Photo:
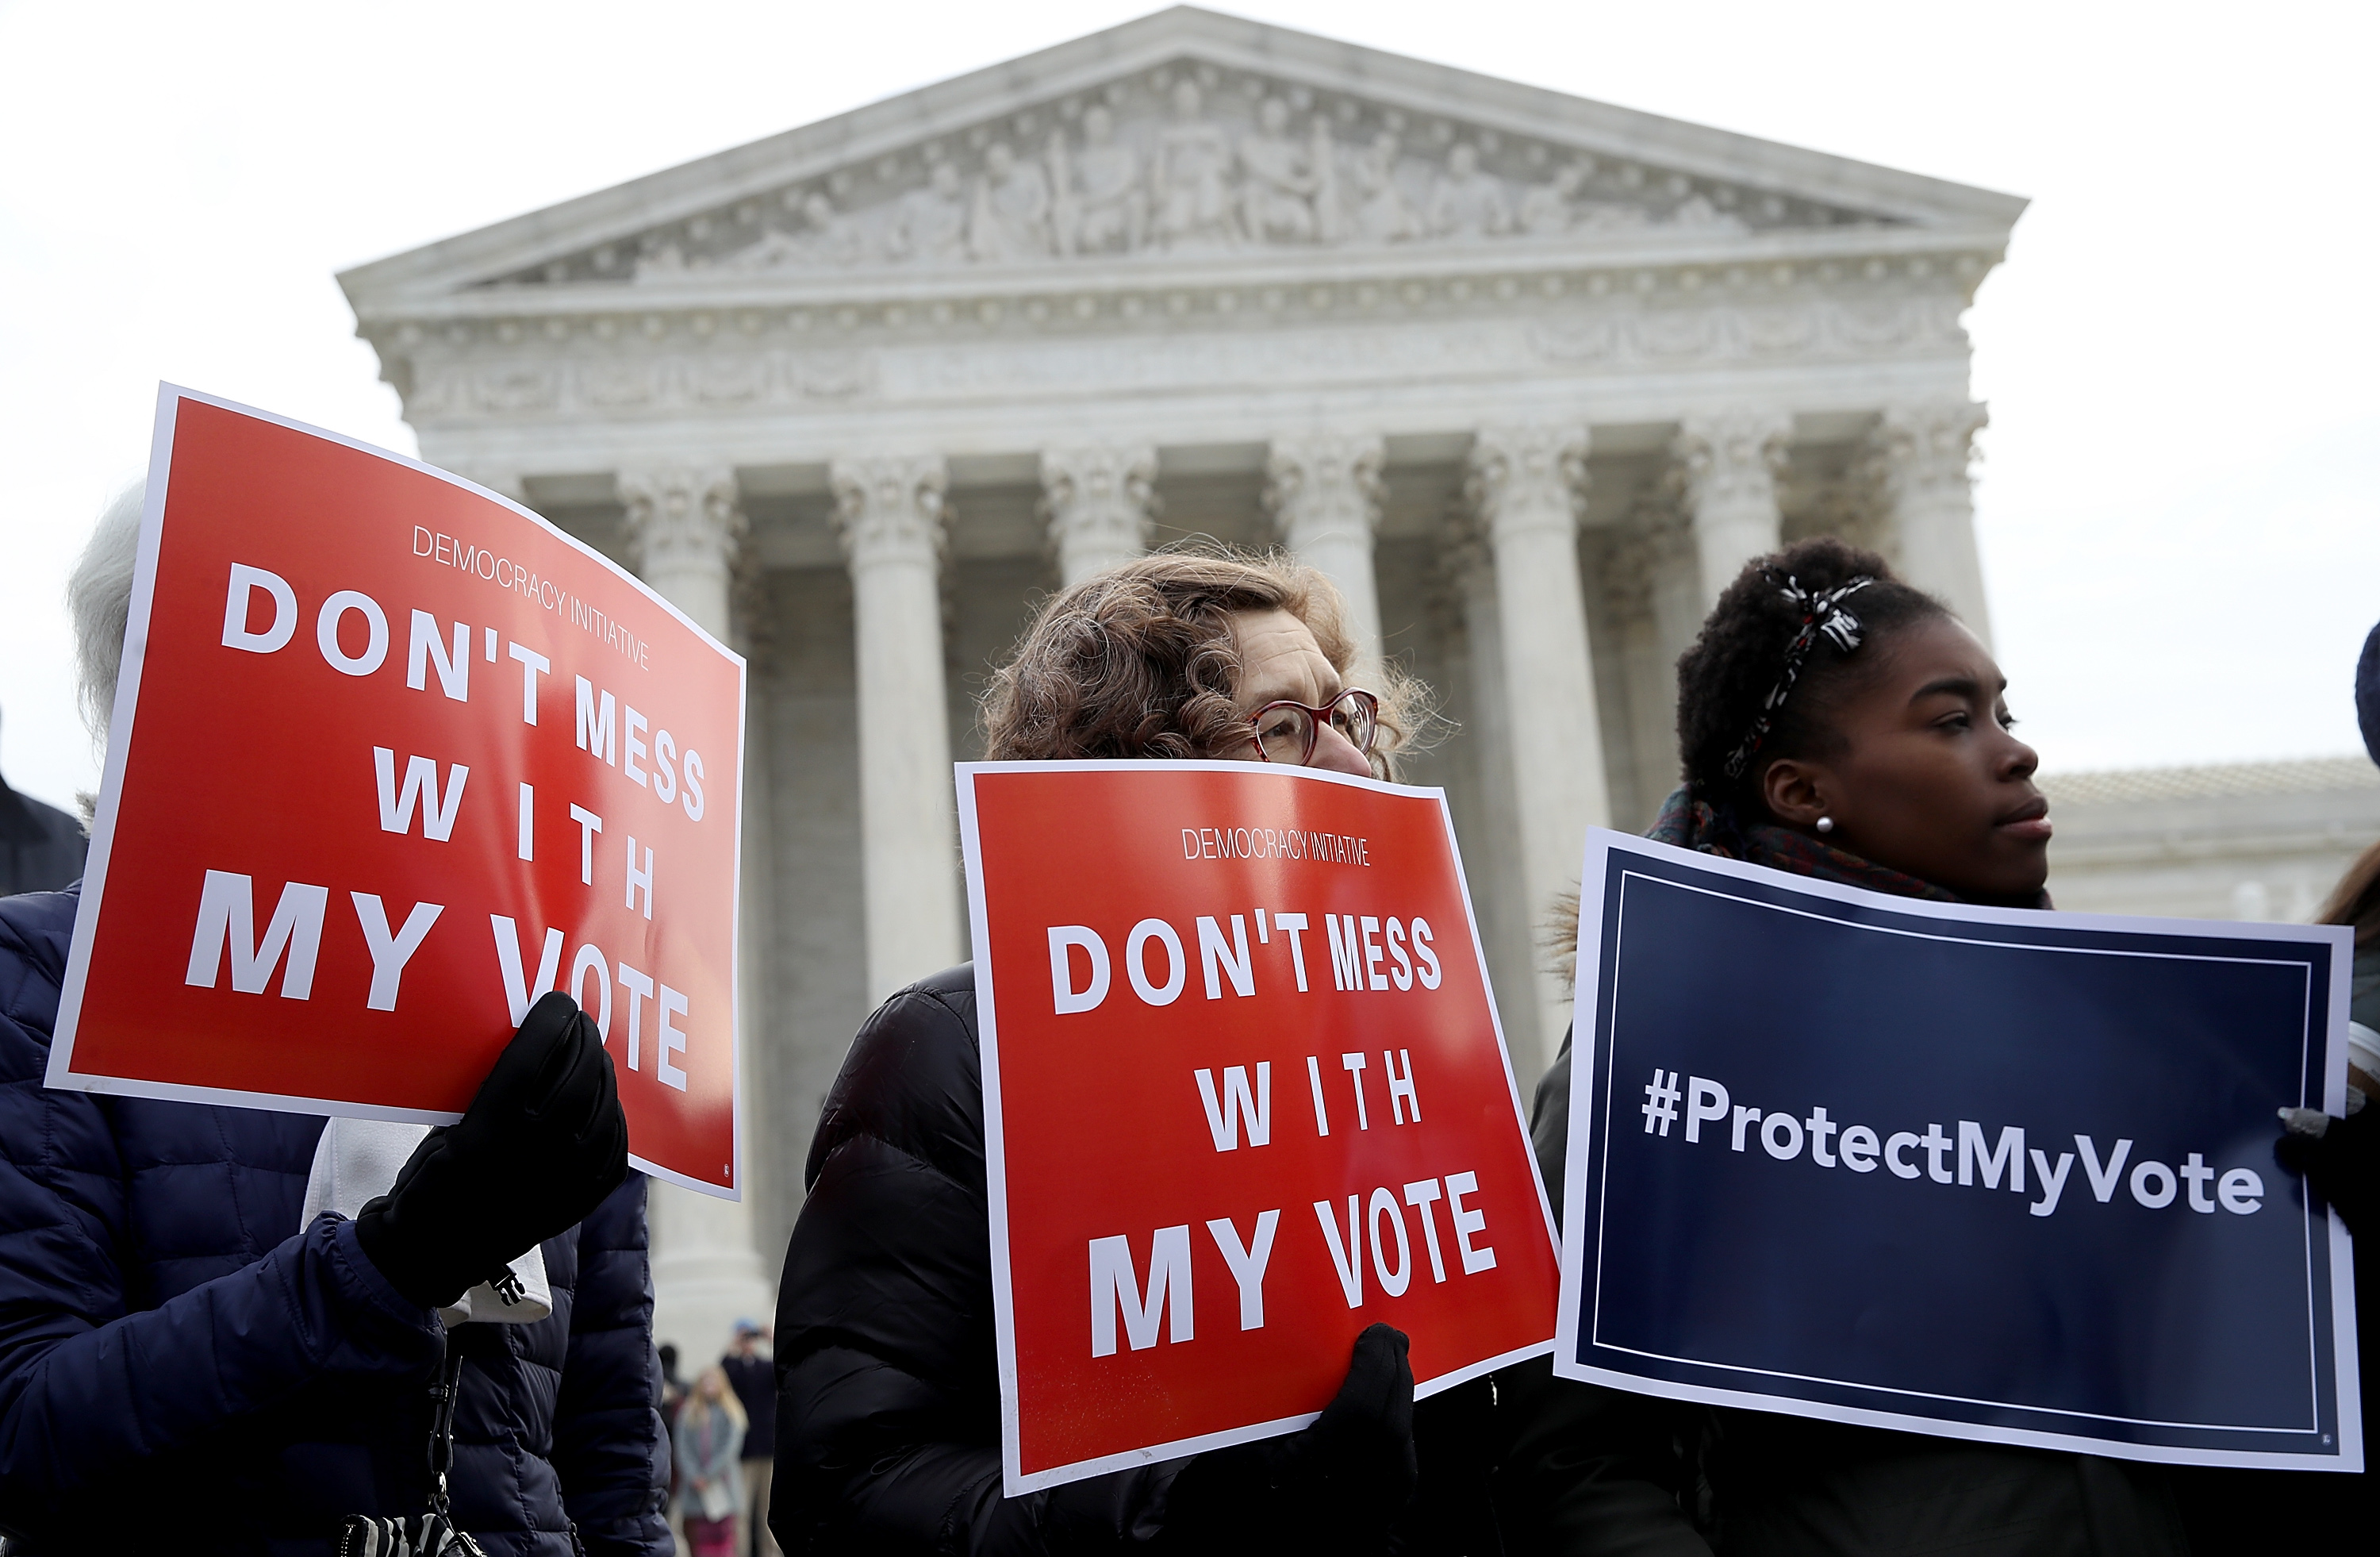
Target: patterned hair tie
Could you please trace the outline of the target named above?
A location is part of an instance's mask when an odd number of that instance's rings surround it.
[[[1781,671],[1746,735],[1726,760],[1723,772],[1730,780],[1740,779],[1771,730],[1774,713],[1782,706],[1796,683],[1816,638],[1823,634],[1846,654],[1857,649],[1863,640],[1864,626],[1841,602],[1876,581],[1871,576],[1860,576],[1831,590],[1817,594],[1802,588],[1791,575],[1779,581],[1775,573],[1764,567],[1761,575],[1803,613],[1800,626],[1786,648]]]

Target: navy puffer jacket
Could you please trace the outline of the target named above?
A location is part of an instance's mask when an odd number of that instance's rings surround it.
[[[433,1312],[408,1305],[364,1258],[348,1221],[329,1214],[297,1231],[321,1120],[299,1115],[49,1090],[42,1085],[78,897],[73,891],[0,899],[0,1527],[28,1554],[167,1550],[308,1557],[327,1551],[346,1514],[413,1515],[426,1505],[431,1386],[447,1344],[463,1353],[453,1490],[455,1519],[494,1557],[666,1557],[666,1441],[659,1413],[642,1177],[634,1174],[583,1223],[542,1246],[555,1311],[537,1325],[467,1325],[446,1335]]]

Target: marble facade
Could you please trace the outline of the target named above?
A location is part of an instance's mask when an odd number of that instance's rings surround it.
[[[2049,888],[2058,908],[2080,911],[2302,923],[2312,921],[2341,876],[2380,836],[2380,769],[2361,757],[2047,774],[2041,782],[2057,822]]]
[[[1590,821],[1642,826],[1672,781],[1671,665],[1718,588],[1748,555],[1820,529],[1872,542],[1989,631],[1971,523],[1967,308],[2023,206],[2017,199],[1636,113],[1184,7],[349,272],[340,278],[430,460],[516,498],[614,555],[750,656],[744,998],[752,1194],[737,1206],[655,1193],[660,1328],[700,1356],[735,1315],[762,1308],[799,1198],[809,1126],[854,1029],[882,994],[965,955],[948,762],[979,750],[972,699],[1042,593],[1150,545],[1194,535],[1296,551],[1345,591],[1368,657],[1394,657],[1439,690],[1451,733],[1412,761],[1412,777],[1450,790],[1518,1068],[1534,1074],[1561,1039],[1568,1005],[1534,943]]]

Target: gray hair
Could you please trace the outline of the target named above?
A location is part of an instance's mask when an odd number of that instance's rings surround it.
[[[136,483],[123,490],[106,505],[68,578],[66,593],[75,637],[78,705],[94,741],[105,741],[115,703],[132,595],[140,527],[144,506],[144,486]]]

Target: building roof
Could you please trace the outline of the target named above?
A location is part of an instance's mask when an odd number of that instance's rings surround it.
[[[2271,796],[2321,794],[2380,788],[2380,769],[2363,755],[2276,761],[2088,771],[2040,776],[2039,785],[2058,807]]]
[[[1515,195],[1572,168],[1579,211],[1551,237],[1507,219],[1509,242],[1474,243],[1468,235],[1391,244],[1353,230],[1338,239],[1355,251],[1624,254],[1632,264],[1849,262],[1846,248],[1967,269],[1970,288],[2004,245],[2023,199],[1535,88],[1191,6],[1179,6],[343,273],[339,279],[365,328],[439,310],[457,319],[612,300],[741,306],[797,297],[811,283],[930,310],[914,278],[945,273],[1018,283],[1110,265],[1105,241],[1007,253],[953,244],[942,254],[908,229],[965,185],[1026,202],[1070,198],[1063,167],[1041,168],[1051,137],[1076,161],[1087,154],[1081,116],[1096,105],[1112,107],[1120,141],[1155,137],[1134,152],[1153,176],[1172,115],[1183,158],[1205,168],[1247,146],[1261,103],[1273,97],[1295,122],[1273,137],[1383,150],[1414,197],[1459,142],[1475,178],[1504,179]],[[1263,235],[1214,251],[1132,237],[1128,258],[1162,286],[1182,256],[1257,278],[1267,264],[1324,244],[1322,234]],[[932,183],[937,166],[961,178],[944,197]]]

